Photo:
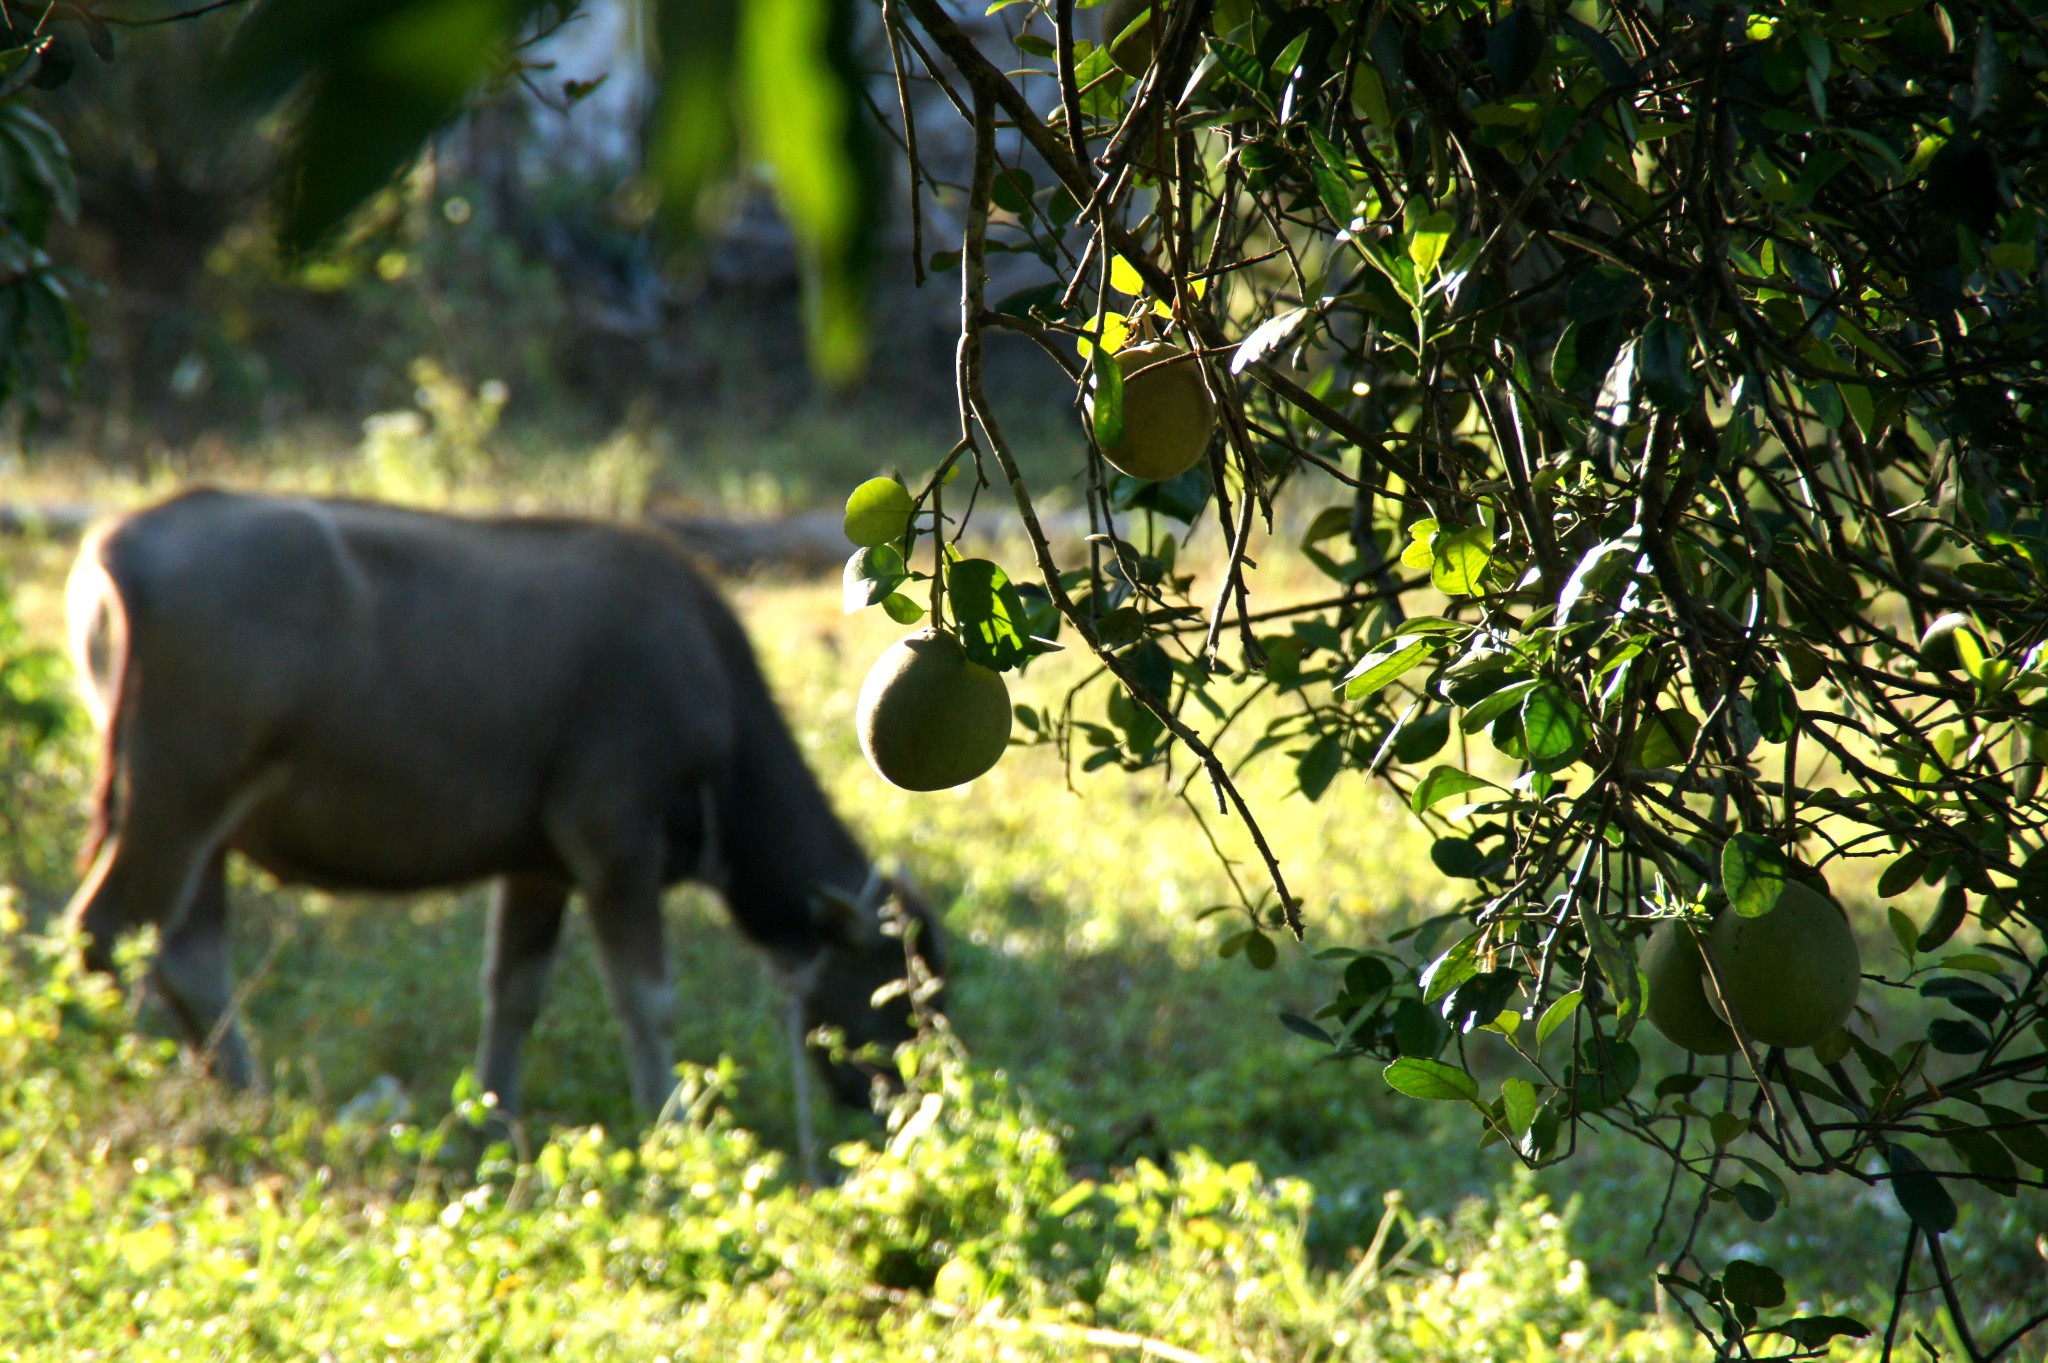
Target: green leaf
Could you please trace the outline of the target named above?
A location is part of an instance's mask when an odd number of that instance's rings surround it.
[[[1559,388],[1569,391],[1589,390],[1598,386],[1607,375],[1619,351],[1623,337],[1618,321],[1610,318],[1591,322],[1575,321],[1566,326],[1553,349],[1551,360],[1552,379]]]
[[[1971,1128],[1956,1119],[1936,1114],[1933,1121],[1942,1129],[1945,1139],[1970,1171],[1990,1190],[2003,1196],[2015,1196],[2019,1171],[2008,1149],[1993,1134]]]
[[[1783,1279],[1776,1271],[1764,1265],[1741,1259],[1737,1259],[1728,1264],[1722,1275],[1723,1291],[1730,1303],[1762,1309],[1776,1307],[1784,1302],[1786,1295]]]
[[[1888,907],[1889,926],[1900,948],[1909,960],[1916,954],[1919,929],[1909,916],[1896,907]]]
[[[1093,430],[1097,445],[1104,450],[1113,450],[1123,440],[1125,427],[1124,406],[1124,386],[1121,365],[1114,357],[1098,349],[1091,358],[1091,370],[1095,378],[1095,388],[1091,398]]]
[[[1876,888],[1877,897],[1887,899],[1895,897],[1919,882],[1927,866],[1927,858],[1920,850],[1914,849],[1908,851],[1893,861],[1879,877]]]
[[[901,556],[891,545],[879,545],[856,550],[845,563],[842,582],[842,606],[845,613],[850,614],[883,601],[909,578]]]
[[[1502,1099],[1503,1119],[1512,1134],[1518,1139],[1525,1135],[1533,1122],[1539,1107],[1537,1091],[1533,1083],[1519,1078],[1508,1078],[1502,1084]]]
[[[1437,840],[1431,847],[1431,859],[1436,868],[1447,876],[1460,879],[1477,879],[1486,862],[1486,858],[1478,846],[1469,839],[1451,837]]]
[[[1002,567],[987,559],[966,559],[951,564],[947,571],[947,594],[962,646],[970,660],[998,672],[1015,669],[1030,656],[1025,605]]]
[[[1584,895],[1578,897],[1578,914],[1622,1026],[1624,1037],[1640,1016],[1643,1004],[1641,975],[1629,945],[1617,936],[1614,925],[1598,906],[1596,896]]]
[[[1737,1205],[1750,1220],[1759,1223],[1769,1222],[1776,1213],[1778,1199],[1769,1191],[1753,1181],[1746,1180],[1736,1185],[1731,1191]]]
[[[1393,737],[1394,756],[1403,763],[1417,763],[1428,759],[1443,748],[1448,738],[1451,713],[1448,708],[1438,707],[1405,723]]]
[[[660,189],[667,215],[688,234],[714,211],[712,189],[732,171],[738,150],[739,74],[736,53],[740,9],[735,0],[661,0],[653,9],[661,61],[659,93],[649,120],[645,155],[649,179]]]
[[[911,495],[895,478],[877,477],[862,483],[850,495],[846,503],[843,521],[844,533],[851,543],[870,547],[888,544],[901,538],[908,528],[914,505]]]
[[[1492,561],[1492,536],[1481,527],[1451,530],[1439,530],[1429,538],[1433,584],[1444,593],[1457,595],[1479,595],[1486,591],[1486,572]]]
[[[1282,1012],[1278,1015],[1282,1025],[1297,1034],[1326,1045],[1335,1045],[1335,1039],[1323,1028],[1312,1021],[1292,1013]]]
[[[1233,376],[1260,362],[1280,346],[1313,314],[1306,308],[1285,309],[1263,322],[1244,338],[1233,355],[1229,368]],[[1348,530],[1348,508],[1344,508],[1346,519],[1343,529]]]
[[[1920,1158],[1905,1147],[1895,1144],[1885,1144],[1882,1149],[1892,1173],[1892,1191],[1899,1205],[1921,1230],[1930,1235],[1944,1234],[1953,1229],[1957,1221],[1958,1209],[1952,1197]]]
[[[1437,1060],[1408,1056],[1391,1062],[1383,1072],[1388,1084],[1400,1093],[1413,1098],[1437,1101],[1475,1100],[1478,1093],[1478,1085],[1471,1075],[1459,1067]]]
[[[1271,937],[1261,931],[1251,931],[1243,944],[1243,953],[1250,964],[1256,969],[1262,971],[1270,970],[1277,962],[1277,949]]]
[[[1312,802],[1320,799],[1342,766],[1343,748],[1336,734],[1327,734],[1317,739],[1297,760],[1297,782],[1302,794]]]
[[[1698,718],[1683,710],[1659,710],[1643,721],[1636,738],[1636,763],[1643,768],[1673,768],[1689,757],[1700,726]]]
[[[1959,628],[1954,632],[1953,641],[1959,662],[1966,674],[1973,680],[1982,680],[1988,653],[1982,639],[1970,628]]]
[[[883,598],[880,604],[887,615],[896,623],[907,626],[915,624],[925,616],[925,608],[914,600],[897,591]]]
[[[2000,1127],[1995,1134],[2017,1157],[2038,1168],[2048,1171],[2048,1127],[2011,1109],[1984,1103],[1979,1103],[1987,1118]]]
[[[1773,742],[1783,742],[1790,738],[1797,726],[1798,704],[1794,690],[1775,666],[1767,664],[1755,686],[1751,701],[1751,710],[1761,738]]]
[[[1541,684],[1539,679],[1525,679],[1505,686],[1471,705],[1460,718],[1460,727],[1463,732],[1476,733],[1510,711],[1518,709],[1528,694]]]
[[[535,6],[530,0],[399,0],[367,9],[348,0],[267,0],[239,26],[224,61],[224,84],[230,98],[250,108],[268,108],[309,76],[310,96],[295,110],[278,179],[285,187],[279,238],[287,256],[299,256],[330,240],[356,208],[414,162],[429,137],[462,110],[470,94],[503,57],[513,32]]]
[[[1758,835],[1739,832],[1724,844],[1721,861],[1723,888],[1737,913],[1745,917],[1761,917],[1775,908],[1790,871],[1786,857],[1773,843]]]
[[[1447,765],[1438,765],[1422,778],[1411,795],[1412,811],[1419,814],[1445,799],[1472,790],[1491,786],[1492,782]]]
[[[1546,37],[1542,23],[1532,8],[1517,5],[1494,26],[1488,40],[1488,64],[1502,94],[1511,94],[1524,86],[1539,64],[1544,52]]]
[[[1028,215],[1032,209],[1032,198],[1035,188],[1033,177],[1027,169],[1013,168],[1001,172],[994,177],[991,187],[991,201],[996,208],[1017,215]]]
[[[1408,257],[1415,267],[1418,279],[1426,280],[1442,259],[1456,220],[1450,212],[1438,211],[1423,218],[1415,225],[1408,244]]]
[[[1644,297],[1644,285],[1639,277],[1614,266],[1604,265],[1577,273],[1568,289],[1566,303],[1568,314],[1575,322],[1588,323],[1612,318],[1637,305]]]
[[[1321,133],[1311,126],[1309,130],[1311,142],[1317,154],[1311,166],[1319,197],[1334,221],[1344,224],[1351,219],[1355,198],[1343,154]]]
[[[28,178],[49,202],[34,215],[38,225],[30,234],[40,245],[52,216],[66,224],[76,221],[80,208],[77,176],[71,155],[58,131],[38,114],[18,103],[10,102],[4,106],[4,120],[0,126],[18,151]],[[15,195],[25,199],[29,185],[17,184]],[[11,55],[25,58],[28,49],[18,48]],[[27,215],[16,213],[18,221]]]
[[[1434,652],[1436,645],[1431,639],[1418,639],[1394,648],[1373,653],[1360,660],[1341,680],[1345,698],[1355,700],[1374,694],[1397,679]]]
[[[1556,20],[1560,28],[1575,37],[1594,60],[1596,68],[1609,85],[1619,87],[1632,86],[1635,82],[1633,67],[1615,44],[1599,31],[1567,12],[1559,12]]]
[[[1639,1054],[1630,1042],[1623,1040],[1603,1041],[1595,1036],[1586,1038],[1581,1047],[1581,1064],[1574,1069],[1571,1087],[1573,1098],[1581,1112],[1601,1111],[1624,1100],[1640,1077],[1641,1064]]]
[[[1393,118],[1386,94],[1384,81],[1369,62],[1360,62],[1355,65],[1352,80],[1351,94],[1354,109],[1382,131],[1390,131]]]
[[[1522,706],[1523,739],[1531,765],[1539,772],[1553,772],[1576,761],[1584,754],[1588,740],[1587,718],[1583,707],[1559,686],[1546,682],[1529,693]]]
[[[1420,972],[1417,981],[1425,1003],[1435,1004],[1455,990],[1462,983],[1479,972],[1477,953],[1481,935],[1475,932],[1464,937],[1439,956]]]
[[[2005,1008],[2005,1001],[1998,993],[1976,981],[1957,976],[1944,975],[1928,979],[1921,984],[1918,991],[1924,997],[1939,999],[1985,1022],[1993,1022]]]
[[[806,337],[813,368],[830,383],[850,381],[866,363],[867,305],[887,184],[863,102],[862,72],[854,26],[841,0],[745,0],[740,9],[736,44],[747,123],[745,142],[752,159],[765,164],[782,216],[796,239]],[[674,52],[665,26],[661,52]],[[699,41],[693,32],[680,40],[684,47]]]
[[[1582,1002],[1582,991],[1574,990],[1557,999],[1547,1007],[1538,1023],[1536,1034],[1537,1046],[1541,1046],[1562,1026],[1569,1021]]]
[[[1698,396],[1699,386],[1689,362],[1690,337],[1679,324],[1661,316],[1651,321],[1646,328],[1637,349],[1637,365],[1645,393],[1660,411],[1678,411],[1689,407]]]
[[[1867,1338],[1873,1333],[1872,1328],[1853,1318],[1834,1315],[1815,1315],[1789,1319],[1779,1323],[1758,1327],[1755,1333],[1779,1335],[1791,1339],[1803,1350],[1820,1350],[1837,1336],[1855,1339]]]

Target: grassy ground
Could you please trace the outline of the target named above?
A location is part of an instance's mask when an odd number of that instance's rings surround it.
[[[1362,782],[1341,782],[1311,805],[1274,769],[1252,783],[1309,916],[1311,940],[1264,973],[1215,953],[1224,920],[1199,915],[1230,895],[1191,811],[1158,776],[1070,775],[1050,749],[1020,749],[967,791],[916,797],[885,786],[858,757],[849,722],[860,675],[894,630],[877,612],[841,616],[836,585],[757,579],[731,588],[815,769],[870,848],[905,864],[939,906],[953,942],[952,1020],[961,1046],[936,1046],[919,1061],[929,1098],[884,1128],[842,1113],[831,1117],[843,1181],[822,1192],[799,1187],[779,1152],[794,1147],[788,1077],[769,986],[706,895],[674,896],[670,940],[697,1119],[639,1140],[586,939],[575,931],[528,1059],[539,1156],[524,1167],[488,1163],[474,1184],[459,1153],[435,1149],[475,1035],[482,901],[474,892],[400,903],[306,895],[244,876],[238,886],[237,951],[273,1098],[229,1101],[133,1036],[123,1011],[22,936],[0,989],[0,1358],[385,1357],[1138,1357],[1153,1339],[1212,1358],[1681,1358],[1707,1355],[1661,1312],[1650,1271],[1677,1241],[1652,1238],[1665,1189],[1660,1168],[1634,1145],[1596,1138],[1565,1167],[1518,1178],[1501,1150],[1477,1151],[1470,1116],[1396,1098],[1370,1068],[1331,1066],[1274,1020],[1328,997],[1320,946],[1370,944],[1448,898],[1406,813]],[[1890,1201],[1847,1184],[1807,1186],[1766,1226],[1720,1209],[1699,1248],[1705,1263],[1760,1257],[1787,1273],[1799,1307],[1881,1318],[1904,1222]],[[731,477],[754,506],[806,495],[652,454],[613,452],[610,466],[533,457],[454,499],[630,507],[652,487]],[[2048,1212],[2034,1199],[1971,1203],[1949,1250],[1997,1322],[2040,1282]],[[16,541],[5,549],[30,637],[55,642],[64,546]],[[50,758],[33,837],[58,845],[74,837],[83,762]],[[14,848],[22,917],[40,920],[63,895],[50,856]],[[24,471],[22,487],[127,500],[139,487],[69,471]],[[1056,704],[1080,666],[1071,656],[1033,666],[1014,699]],[[411,1119],[337,1119],[358,1094],[403,1089]],[[301,455],[281,480],[334,485],[332,468]],[[1917,1323],[1947,1348],[1930,1310]]]

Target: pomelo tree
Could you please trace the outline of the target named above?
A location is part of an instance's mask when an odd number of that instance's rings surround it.
[[[1833,1337],[1897,1331],[1910,1292],[1936,1287],[1966,1357],[2010,1355],[2041,1315],[1983,1337],[1945,1253],[1960,1184],[2015,1198],[2048,1187],[2048,829],[2039,800],[2048,678],[2042,137],[2048,42],[2026,5],[1393,2],[1117,1],[1094,26],[1067,0],[1003,4],[1010,52],[978,45],[939,0],[891,0],[892,49],[974,128],[959,267],[961,446],[920,489],[904,541],[940,528],[938,495],[957,460],[1016,499],[1043,604],[1103,666],[1096,697],[1023,722],[1101,765],[1195,764],[1217,805],[1245,821],[1268,875],[1222,948],[1261,964],[1303,920],[1234,775],[1246,761],[1290,762],[1308,800],[1346,779],[1387,782],[1433,831],[1436,867],[1470,889],[1460,909],[1380,946],[1326,944],[1345,961],[1341,990],[1317,1016],[1284,1021],[1338,1056],[1375,1060],[1402,1094],[1470,1107],[1479,1138],[1534,1166],[1568,1159],[1587,1126],[1625,1130],[1670,1160],[1668,1289],[1724,1356],[1821,1353]],[[1906,1213],[1890,1322],[1785,1314],[1786,1285],[1768,1265],[1693,1256],[1707,1216],[1770,1218],[1806,1176],[1880,1185]],[[1093,538],[1081,560],[1056,554],[982,385],[982,342],[992,327],[1036,340],[1075,380]],[[1098,456],[1127,438],[1116,350],[1164,340],[1198,354],[1217,432],[1198,466],[1163,484],[1125,478]],[[1731,1036],[1665,1074],[1646,1073],[1644,943],[1657,926],[1692,937],[1693,984]],[[1330,580],[1325,599],[1262,603],[1242,571],[1280,496],[1322,505],[1292,546]],[[1860,969],[1829,886],[1933,905],[1924,918],[1892,906]],[[1038,618],[1024,598],[952,621],[968,641],[1027,637],[988,666],[1023,666]],[[1159,521],[1214,524],[1229,559],[1197,598]],[[984,296],[989,252],[1035,254],[1047,283],[1010,299]],[[1289,699],[1247,747],[1230,731],[1259,691]],[[1469,1059],[1482,1046],[1514,1058],[1511,1077],[1483,1087]],[[1769,915],[1796,899],[1799,927],[1778,933]]]

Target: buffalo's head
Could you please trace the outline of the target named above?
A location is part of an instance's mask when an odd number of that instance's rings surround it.
[[[939,930],[929,906],[898,878],[876,875],[863,895],[849,896],[826,890],[816,900],[823,950],[791,980],[807,1037],[821,1028],[834,1029],[844,1041],[843,1052],[836,1057],[817,1043],[809,1051],[840,1102],[853,1107],[871,1107],[877,1078],[892,1089],[901,1085],[889,1055],[897,1045],[916,1035],[920,1021],[942,1011],[943,950]]]

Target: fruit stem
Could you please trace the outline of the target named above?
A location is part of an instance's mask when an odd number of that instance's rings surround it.
[[[987,397],[981,371],[986,220],[995,160],[994,102],[996,90],[1008,85],[975,51],[970,58],[954,57],[974,92],[975,149],[963,238],[963,329],[958,356],[958,376],[964,396],[1006,478],[1046,590],[1062,617],[1072,623],[1102,665],[1199,760],[1250,836],[1278,897],[1286,927],[1298,941],[1305,935],[1299,901],[1288,890],[1281,865],[1252,810],[1216,753],[1173,709],[1138,682],[1127,663],[1102,643],[1092,618],[1078,609],[1067,591],[1026,484]],[[959,33],[942,11],[925,22]],[[934,0],[909,0],[923,19]]]
[[[1780,1137],[1794,1153],[1804,1153],[1796,1131],[1789,1121],[1765,1072],[1765,1064],[1759,1061],[1754,1043],[1728,997],[1706,943],[1690,918],[1681,920],[1683,929],[1691,936],[1700,956],[1704,975],[1731,1031],[1737,1040],[1740,1052],[1772,1114]]]
[[[941,485],[942,473],[934,476],[931,487],[930,507],[932,518],[933,570],[930,603],[933,628],[944,630],[945,626],[943,613],[945,569],[945,540],[941,507]]]

